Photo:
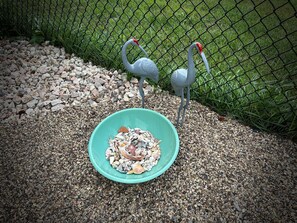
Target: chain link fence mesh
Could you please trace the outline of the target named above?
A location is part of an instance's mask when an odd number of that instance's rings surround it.
[[[172,0],[167,1],[145,0],[41,0],[37,1],[29,0],[0,0],[0,10],[1,34],[13,33],[29,36],[34,43],[47,39],[58,45],[64,46],[67,51],[75,53],[85,59],[110,68],[120,68],[124,70],[120,55],[122,45],[131,37],[136,37],[160,70],[160,79],[158,84],[164,89],[171,90],[170,81],[170,76],[175,69],[182,67],[187,67],[187,50],[191,43],[197,41],[202,43],[211,68],[211,73],[207,74],[201,59],[198,55],[194,56],[197,70],[196,81],[191,87],[191,97],[211,107],[217,111],[237,118],[248,124],[257,128],[277,132],[296,139],[297,123],[296,117],[297,111],[297,19],[296,14],[297,2],[284,0],[274,1],[248,1],[244,0],[198,1]],[[129,48],[128,57],[132,60],[140,56],[140,51],[134,48]]]

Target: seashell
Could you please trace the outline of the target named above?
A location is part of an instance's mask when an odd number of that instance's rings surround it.
[[[136,174],[140,174],[144,172],[146,170],[142,167],[143,166],[138,163],[136,163],[132,165],[132,170],[128,171],[127,174],[134,174],[132,173]]]
[[[129,152],[130,153],[134,156],[137,155],[135,153],[136,147],[134,145],[130,144],[127,148],[127,149]]]
[[[142,154],[142,150],[144,149],[137,147],[137,149],[135,151],[135,156],[138,156]]]
[[[152,157],[156,160],[160,158],[160,150],[156,150],[158,151],[154,151],[152,154]]]
[[[119,160],[120,159],[120,155],[118,153],[114,153],[115,160]]]
[[[142,156],[146,157],[147,153],[147,151],[146,150],[142,150],[141,153]]]
[[[124,172],[123,167],[122,165],[118,165],[116,168],[118,171],[123,172]]]
[[[120,132],[127,133],[129,132],[129,129],[123,126],[121,126],[118,131],[120,134]]]
[[[124,137],[120,135],[117,135],[114,137],[122,140],[126,140],[125,139]]]
[[[139,136],[134,134],[131,136],[130,135],[130,139],[131,141],[138,140]]]
[[[118,167],[120,165],[119,161],[115,161],[110,165],[113,165],[111,166],[115,168]]]
[[[154,141],[157,145],[160,144],[161,140],[155,139]]]
[[[138,144],[139,140],[140,139],[136,136],[131,136],[133,137],[130,137],[131,144],[132,144],[136,146]]]
[[[127,161],[126,162],[127,166],[130,166],[131,167],[134,162],[134,161],[129,160]]]
[[[132,160],[139,161],[143,159],[143,156],[134,156],[127,153],[124,149],[120,149],[121,155],[130,160]]]
[[[111,156],[111,150],[109,149],[107,149],[105,154],[107,159]]]
[[[114,151],[118,151],[118,143],[114,141],[113,140],[113,145]]]
[[[127,143],[128,142],[124,142],[120,144],[120,147],[125,147]]]
[[[150,161],[151,163],[155,161],[154,157],[152,155],[149,159],[149,163]]]
[[[109,160],[111,165],[112,164],[113,164],[115,158],[112,156],[111,156]]]

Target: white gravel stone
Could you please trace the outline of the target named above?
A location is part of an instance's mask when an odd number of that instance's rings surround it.
[[[105,82],[103,79],[99,77],[95,77],[95,81],[93,82],[95,82],[95,86],[101,86],[106,83]]]
[[[81,106],[81,102],[80,102],[76,100],[75,99],[72,103],[73,106],[78,107],[76,106]]]
[[[148,93],[152,93],[153,91],[153,87],[149,85],[147,85],[145,89],[145,91],[146,89]]]
[[[22,104],[18,104],[18,106],[17,104],[15,108],[17,113],[22,110],[23,110],[23,105]]]
[[[74,91],[72,92],[71,93],[71,97],[74,98],[79,97],[80,96],[79,92]]]
[[[14,95],[13,100],[16,104],[20,104],[22,102],[22,98],[17,95]]]
[[[100,86],[96,89],[98,89],[98,92],[102,92],[107,89],[103,86]]]
[[[66,72],[62,72],[61,77],[62,78],[67,78],[68,77],[68,73]]]
[[[96,107],[98,105],[95,101],[91,100],[88,101],[88,102],[91,107]]]
[[[51,103],[52,106],[56,106],[56,105],[64,103],[63,102],[63,101],[59,99],[54,99],[56,100],[52,100]]]
[[[132,92],[128,92],[127,95],[130,99],[131,98],[135,96]]]
[[[96,88],[91,91],[91,92],[94,97],[99,97],[99,92]]]
[[[46,106],[50,104],[52,102],[48,100],[46,101],[44,101],[37,104],[37,107],[41,108]]]
[[[44,73],[42,76],[42,79],[45,79],[50,77],[52,76],[48,73]]]
[[[22,103],[26,104],[27,103],[31,100],[32,100],[33,97],[30,95],[24,95],[22,98]]]
[[[127,102],[131,100],[129,98],[126,93],[123,98],[124,101]]]
[[[34,99],[30,101],[27,103],[27,105],[29,108],[33,108],[38,104],[38,100],[36,99]]]
[[[26,110],[26,114],[29,115],[33,115],[34,113],[34,109],[32,108],[30,108]]]
[[[131,83],[133,84],[137,84],[138,83],[138,79],[134,77],[132,78],[131,79]]]
[[[41,66],[36,70],[40,73],[43,74],[44,74],[49,70],[47,66],[45,65]]]
[[[58,96],[57,95],[51,94],[48,99],[50,100],[54,100],[58,98]]]
[[[15,104],[12,100],[8,105],[8,108],[13,109],[15,108]]]
[[[64,109],[65,105],[61,104],[58,104],[54,106],[51,108],[52,113],[53,112],[59,111]]]
[[[90,92],[91,91],[96,88],[93,84],[90,84],[89,87]]]

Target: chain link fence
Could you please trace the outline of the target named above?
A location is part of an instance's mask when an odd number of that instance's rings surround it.
[[[175,69],[187,66],[187,50],[191,43],[197,41],[202,43],[211,68],[211,73],[207,74],[201,60],[198,55],[194,55],[197,71],[196,81],[191,88],[191,93],[193,98],[221,113],[232,116],[256,128],[276,132],[296,139],[297,135],[297,55],[297,20],[296,16],[297,2],[284,0],[274,1],[248,1],[244,0],[198,1],[172,0],[167,1],[145,0],[41,0],[37,1],[29,0],[0,0],[0,19],[2,36],[9,33],[29,36],[33,42],[41,42],[48,38],[54,43],[65,47],[66,51],[73,52],[85,59],[109,68],[123,69],[120,55],[122,44],[131,37],[136,37],[160,70],[160,80],[158,84],[164,89],[171,91],[170,76]],[[129,48],[128,57],[132,60],[140,56],[140,51],[134,48]]]

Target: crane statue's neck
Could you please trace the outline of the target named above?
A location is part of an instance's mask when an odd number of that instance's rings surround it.
[[[129,72],[131,72],[133,68],[133,65],[129,63],[128,59],[127,58],[126,52],[128,45],[132,43],[133,40],[131,38],[130,40],[126,42],[123,46],[121,54],[122,56],[122,60],[125,67]]]
[[[187,77],[187,81],[186,79],[187,85],[188,85],[192,84],[195,80],[195,67],[193,59],[193,48],[195,47],[195,43],[194,43],[189,47],[188,54],[188,64]]]

